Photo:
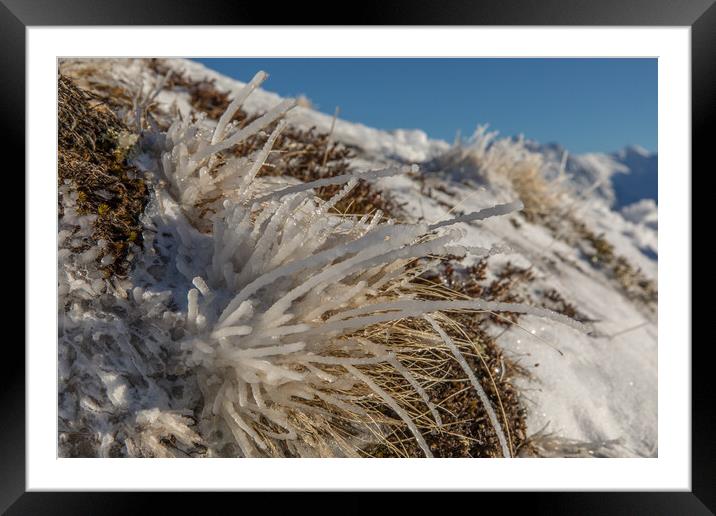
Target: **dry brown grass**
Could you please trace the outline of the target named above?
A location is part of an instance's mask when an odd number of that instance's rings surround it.
[[[424,436],[435,457],[502,457],[498,437],[470,382],[458,364],[438,346],[434,350],[412,349],[401,357],[415,375],[426,382],[428,395],[438,406],[443,418],[443,428],[423,423]],[[523,453],[527,443],[525,409],[513,381],[517,376],[527,376],[527,371],[504,355],[494,339],[485,331],[488,324],[512,324],[518,321],[517,314],[496,314],[467,311],[451,311],[440,315],[441,324],[460,349],[485,391],[496,412],[507,437],[511,454]],[[417,276],[411,286],[412,292],[422,299],[466,299],[478,296],[488,300],[521,302],[525,300],[517,291],[518,285],[532,281],[530,271],[508,265],[502,268],[493,281],[486,281],[487,262],[483,261],[475,266],[464,268],[455,257],[447,257],[440,267]],[[382,457],[396,456],[419,457],[423,454],[406,428],[398,426],[392,430],[383,443],[369,447],[364,453],[369,456]],[[431,334],[430,326],[422,319],[408,319],[399,323],[400,334],[413,336]],[[409,346],[411,338],[400,344]],[[388,334],[393,338],[394,329]]]
[[[527,150],[522,141],[515,141],[507,138],[496,139],[497,133],[489,133],[484,126],[473,136],[474,140],[465,147],[460,143],[426,165],[440,174],[446,174],[467,184],[490,185],[500,188],[511,189],[524,205],[522,213],[530,222],[541,222],[547,218],[557,216],[564,192],[562,187],[545,179],[545,164],[541,155]]]
[[[497,434],[475,392],[473,387],[456,361],[443,350],[436,348],[429,354],[424,350],[414,350],[401,358],[413,370],[421,367],[430,382],[426,390],[442,415],[443,424],[440,428],[425,419],[417,419],[422,425],[423,435],[435,457],[471,457],[480,458],[501,457],[502,453]],[[511,454],[516,455],[526,442],[525,412],[512,381],[516,375],[524,374],[523,370],[505,357],[492,338],[484,332],[480,322],[483,318],[481,314],[465,312],[452,312],[442,316],[441,323],[460,349],[485,391],[496,412],[507,437]],[[421,457],[422,452],[408,431],[402,426],[396,426],[384,438],[381,444],[368,447],[364,452],[367,456],[380,457],[398,456],[409,457]],[[421,320],[410,319],[401,323],[415,332],[429,332],[430,328]]]
[[[555,192],[555,187],[547,182],[544,177],[539,163],[527,161],[517,163],[506,172],[513,188],[524,205],[522,212],[529,221],[534,222],[550,217],[555,216],[560,205],[558,192]]]

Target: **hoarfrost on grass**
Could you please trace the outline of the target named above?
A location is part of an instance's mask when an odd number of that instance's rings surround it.
[[[122,430],[100,440],[105,451],[124,443],[123,454],[164,456],[196,453],[199,446],[205,456],[353,456],[360,447],[383,431],[383,425],[405,424],[427,456],[432,455],[419,427],[441,426],[440,408],[426,394],[426,378],[397,359],[399,353],[386,342],[365,338],[365,329],[399,319],[426,318],[436,335],[413,336],[416,349],[423,345],[458,361],[471,380],[497,434],[504,455],[510,456],[503,430],[483,391],[455,344],[429,314],[439,311],[473,310],[527,313],[549,318],[584,331],[580,324],[547,310],[511,303],[491,303],[481,300],[432,302],[417,300],[406,283],[404,267],[414,259],[451,252],[494,254],[500,248],[482,249],[455,245],[462,233],[449,226],[505,214],[523,207],[519,200],[430,224],[381,223],[382,214],[353,221],[331,213],[332,206],[361,180],[374,180],[417,169],[396,167],[349,174],[298,185],[277,185],[257,176],[285,124],[280,119],[296,104],[291,100],[282,101],[243,128],[229,120],[267,76],[262,71],[240,91],[214,127],[203,119],[177,118],[164,134],[145,130],[135,162],[139,168],[166,181],[165,189],[158,182],[148,210],[146,248],[126,285],[108,285],[125,296],[100,297],[107,286],[92,268],[96,256],[78,254],[77,263],[61,251],[63,271],[60,280],[61,320],[62,353],[75,353],[83,359],[67,357],[60,364],[73,369],[63,374],[61,381],[94,373],[102,380],[93,396],[75,400],[67,388],[69,403],[92,404],[94,399],[108,397],[119,411]],[[70,192],[62,196],[66,212],[61,222],[60,249],[67,249],[66,240],[87,238],[92,221],[75,215]],[[406,404],[404,392],[388,392],[380,376],[387,374],[400,378],[425,406],[431,424]],[[235,156],[225,152],[234,145],[268,128],[275,124],[263,147],[250,156]],[[103,346],[121,346],[121,363],[97,363],[96,350],[87,349],[88,327]],[[327,184],[345,185],[333,199],[321,201],[312,190]],[[82,320],[80,302],[98,305],[101,321]],[[478,144],[477,152],[496,162],[504,158],[501,148]],[[109,419],[97,411],[97,423],[66,421],[69,426],[109,426]],[[167,389],[183,388],[182,396],[167,396]],[[383,414],[388,408],[398,419]],[[351,431],[337,432],[347,424]],[[172,379],[156,380],[167,373]],[[166,445],[172,435],[176,445]]]

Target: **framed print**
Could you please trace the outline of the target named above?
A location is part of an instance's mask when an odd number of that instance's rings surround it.
[[[0,31],[6,56],[3,104],[8,149],[26,170],[26,348],[7,355],[2,454],[2,508],[12,514],[126,510],[139,500],[133,495],[90,491],[458,491],[527,491],[514,498],[538,513],[710,514],[714,511],[713,395],[707,383],[708,347],[691,339],[691,171],[704,162],[713,105],[716,9],[709,0],[682,2],[466,2],[366,5],[347,26],[261,7],[214,2],[92,3],[3,1]]]

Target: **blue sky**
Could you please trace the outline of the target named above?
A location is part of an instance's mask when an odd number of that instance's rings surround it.
[[[226,75],[245,81],[261,68],[271,75],[263,87],[284,96],[306,95],[318,110],[331,114],[338,105],[341,118],[381,129],[422,129],[431,137],[452,141],[459,130],[463,136],[469,136],[478,124],[487,123],[504,136],[522,134],[543,143],[558,142],[573,153],[614,151],[629,144],[637,144],[651,151],[657,151],[657,59],[348,59],[222,58],[196,60]]]

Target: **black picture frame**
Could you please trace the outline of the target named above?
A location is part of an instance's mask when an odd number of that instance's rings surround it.
[[[337,10],[315,5],[314,10],[279,8],[271,3],[209,0],[196,1],[160,0],[99,1],[95,0],[0,0],[0,50],[4,80],[0,82],[2,90],[2,120],[5,149],[14,149],[18,170],[24,170],[25,126],[25,30],[27,26],[96,25],[343,25],[348,21],[355,25],[522,25],[691,26],[692,114],[692,168],[706,168],[710,150],[707,127],[713,118],[716,99],[716,8],[713,0],[549,0],[432,1],[402,0],[388,3],[365,0],[355,11],[327,19]],[[567,514],[713,514],[716,510],[716,439],[713,434],[715,397],[710,378],[713,368],[709,359],[710,338],[692,345],[692,490],[688,492],[651,492],[478,494],[484,502],[498,496],[510,496],[510,510],[516,506],[534,513]],[[155,495],[128,493],[25,493],[25,352],[15,343],[5,342],[5,359],[0,360],[2,371],[0,436],[0,511],[8,510],[8,514],[44,514],[127,513],[141,507],[139,498]],[[354,512],[369,510],[370,505],[355,495],[348,495],[345,506]],[[170,500],[186,509],[190,507],[185,496],[174,496]],[[170,501],[163,495],[162,504]],[[686,346],[692,343],[671,343]]]

